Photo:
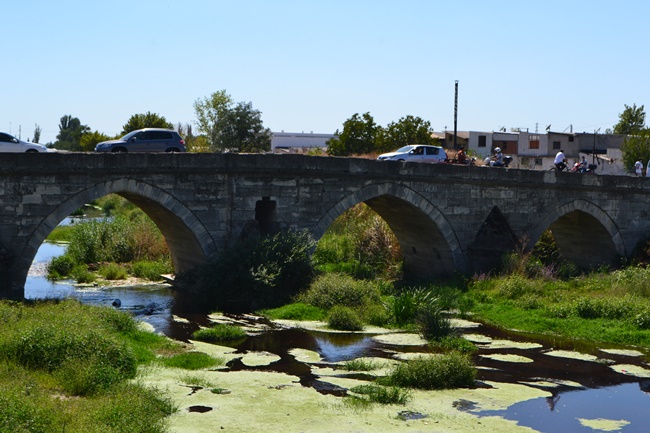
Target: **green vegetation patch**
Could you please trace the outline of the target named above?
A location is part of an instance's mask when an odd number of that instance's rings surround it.
[[[198,330],[193,333],[193,338],[200,341],[209,342],[218,342],[238,340],[246,338],[247,334],[241,327],[228,324],[217,324],[210,328],[203,328]]]
[[[431,390],[436,389],[445,389],[474,386],[476,375],[476,369],[468,356],[457,352],[452,352],[441,356],[414,359],[396,365],[385,378],[380,379],[381,384],[401,387]]]
[[[185,369],[188,370],[194,370],[205,369],[222,365],[226,362],[223,359],[215,358],[203,352],[184,352],[168,357],[161,358],[162,364],[168,367]]]

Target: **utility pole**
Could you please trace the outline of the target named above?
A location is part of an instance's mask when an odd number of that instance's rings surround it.
[[[455,80],[455,94],[454,115],[454,131],[453,146],[454,150],[458,150],[457,143],[457,126],[458,104],[458,80]]]

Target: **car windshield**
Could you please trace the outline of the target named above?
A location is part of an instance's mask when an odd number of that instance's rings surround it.
[[[122,137],[120,140],[125,141],[127,141],[134,136],[140,131],[136,130],[129,133]]]
[[[414,148],[415,148],[415,146],[409,145],[407,145],[395,151],[395,153],[407,153]]]

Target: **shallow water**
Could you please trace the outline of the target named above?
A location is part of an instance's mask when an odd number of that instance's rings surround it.
[[[650,381],[615,371],[611,366],[616,364],[637,365],[649,370],[648,355],[634,357],[605,353],[595,346],[582,344],[577,348],[572,342],[559,339],[501,331],[481,325],[477,328],[468,329],[466,333],[479,335],[487,341],[539,342],[536,348],[514,348],[489,346],[485,343],[477,343],[479,350],[475,357],[479,381],[523,383],[549,391],[553,397],[535,399],[511,405],[507,410],[476,412],[471,401],[458,405],[457,410],[466,410],[481,416],[500,416],[541,432],[557,433],[606,431],[581,425],[580,419],[592,420],[596,419],[625,420],[614,431],[629,433],[650,431],[646,418],[650,410]],[[196,306],[166,287],[135,287],[106,289],[97,287],[79,288],[73,286],[70,281],[53,283],[45,278],[46,262],[65,251],[65,246],[44,243],[39,250],[26,282],[25,297],[32,299],[74,296],[87,304],[109,306],[118,298],[121,302],[120,309],[130,311],[140,319],[152,325],[156,331],[180,340],[187,340],[193,331],[208,324],[207,316],[195,310]],[[319,353],[325,363],[339,362],[366,356],[390,358],[396,352],[426,352],[426,346],[401,346],[376,342],[370,335],[350,334],[334,334],[294,329],[274,329],[247,338],[233,346],[241,353],[262,351],[276,354],[281,358],[267,366],[251,367],[245,365],[238,359],[229,364],[231,371],[256,369],[283,372],[299,377],[301,385],[312,387],[325,394],[344,395],[346,390],[334,388],[312,373],[310,366],[297,360],[288,351],[295,348],[307,349]],[[550,356],[549,351],[578,351],[590,355],[596,360],[581,360]],[[531,362],[510,362],[512,354]],[[189,323],[174,320],[174,316],[187,319]],[[340,376],[350,376],[347,372],[340,370]]]

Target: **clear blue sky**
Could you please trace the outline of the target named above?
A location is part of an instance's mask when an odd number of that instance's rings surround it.
[[[273,131],[334,133],[352,114],[369,112],[382,127],[408,114],[429,120],[436,131],[453,128],[454,80],[459,80],[458,130],[496,130],[502,126],[544,130],[549,123],[556,132],[572,127],[575,132],[611,129],[626,104],[650,107],[650,58],[648,54],[650,5],[646,0],[590,1],[552,0],[548,1],[456,0],[452,1],[374,0],[123,1],[23,0],[3,2],[0,8],[3,24],[0,48],[4,61],[0,73],[0,129],[30,139],[37,123],[42,129],[41,143],[55,140],[60,118],[69,113],[91,128],[110,135],[118,134],[131,115],[151,111],[174,123],[194,123],[194,101],[224,88],[236,102],[249,102],[262,113],[263,124]]]

